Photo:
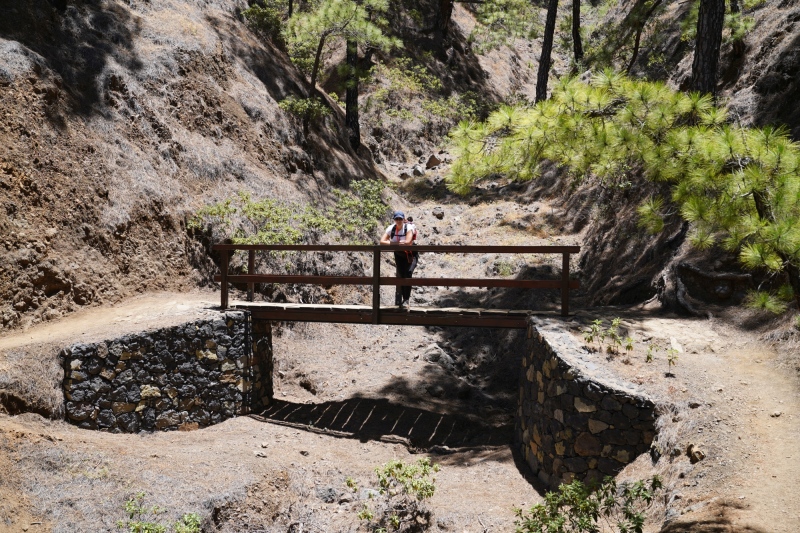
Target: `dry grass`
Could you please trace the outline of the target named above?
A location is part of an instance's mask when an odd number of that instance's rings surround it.
[[[64,413],[64,399],[61,387],[63,373],[58,360],[58,349],[53,347],[41,347],[37,349],[31,348],[0,352],[0,412],[4,411],[13,414],[17,412],[34,412],[50,418],[61,418]]]

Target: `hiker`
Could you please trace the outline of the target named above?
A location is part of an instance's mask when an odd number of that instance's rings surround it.
[[[393,213],[394,224],[387,227],[380,241],[381,244],[387,245],[391,244],[412,245],[412,234],[408,229],[405,219],[404,212],[397,211]],[[399,251],[395,251],[394,254],[396,269],[396,275],[400,278],[412,278],[412,273],[410,267],[413,257],[412,252]],[[395,297],[395,305],[402,307],[409,303],[411,291],[411,286],[396,286]]]
[[[413,216],[406,216],[406,223],[407,231],[412,234],[412,245],[417,245],[418,231],[413,221]],[[413,274],[413,272],[418,265],[419,253],[418,251],[412,251],[412,259],[411,263],[409,267],[409,272]]]

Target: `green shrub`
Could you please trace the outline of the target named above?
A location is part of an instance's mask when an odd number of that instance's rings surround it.
[[[125,502],[124,508],[127,519],[117,521],[117,527],[132,533],[200,533],[201,518],[195,513],[189,513],[185,514],[171,526],[163,523],[158,517],[167,511],[159,506],[148,506],[144,504],[145,492],[139,492]]]
[[[271,39],[275,39],[280,36],[280,32],[286,15],[288,12],[288,0],[266,0],[262,5],[254,4],[248,8],[242,11],[242,15],[252,29],[266,37]]]
[[[435,478],[431,476],[440,470],[439,464],[432,464],[429,458],[422,458],[415,463],[405,464],[399,460],[393,460],[375,469],[378,479],[378,496],[371,498],[370,505],[365,504],[358,514],[359,519],[366,522],[368,527],[375,533],[385,533],[389,531],[407,532],[420,530],[430,523],[431,513],[422,503],[425,499],[431,498],[435,492]],[[351,477],[345,482],[351,490],[355,491],[359,489]]]
[[[249,193],[241,192],[235,197],[203,207],[190,218],[188,225],[190,229],[211,231],[213,238],[221,240],[229,237],[234,244],[259,244],[288,245],[314,241],[323,236],[332,234],[335,240],[351,244],[374,241],[379,220],[383,220],[389,209],[382,196],[385,184],[377,180],[353,181],[350,191],[335,190],[336,201],[334,205],[324,209],[272,199],[254,200]]]
[[[279,107],[285,111],[303,120],[316,121],[321,119],[330,114],[331,111],[327,104],[317,97],[305,98],[290,96],[278,103]]]
[[[612,477],[606,477],[602,484],[595,490],[577,480],[567,484],[562,484],[556,492],[547,492],[544,503],[535,505],[526,512],[520,509],[516,510],[518,518],[515,522],[517,533],[596,533],[600,531],[611,531],[621,533],[642,533],[645,521],[644,511],[662,486],[661,479],[655,476],[649,480],[618,484]]]

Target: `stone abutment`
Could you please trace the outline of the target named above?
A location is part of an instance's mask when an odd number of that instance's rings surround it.
[[[559,484],[577,479],[586,482],[601,481],[604,476],[617,474],[623,467],[648,450],[655,435],[655,404],[633,386],[603,372],[558,320],[532,318],[528,327],[526,349],[522,362],[518,409],[516,419],[516,437],[525,460],[537,477],[550,488],[556,488]]]
[[[191,429],[208,426],[265,407],[272,396],[272,347],[270,322],[252,321],[246,312],[223,312],[217,317],[171,327],[127,335],[99,342],[73,345],[63,350],[61,355],[64,372],[64,387],[66,420],[83,428],[102,430],[118,433],[157,430]]]

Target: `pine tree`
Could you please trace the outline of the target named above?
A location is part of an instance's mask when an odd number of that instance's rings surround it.
[[[661,181],[673,184],[671,198],[652,198],[640,207],[641,225],[653,231],[661,231],[665,217],[678,213],[691,224],[690,242],[701,249],[716,245],[738,253],[744,267],[764,271],[785,283],[776,294],[758,295],[751,300],[759,306],[776,309],[775,299],[794,300],[800,308],[800,145],[792,141],[784,129],[769,128],[751,129],[729,124],[726,109],[714,105],[710,94],[674,92],[663,83],[631,80],[609,70],[595,76],[590,85],[569,77],[559,80],[550,99],[531,106],[503,106],[482,123],[461,123],[450,135],[456,157],[447,180],[451,190],[466,194],[477,180],[500,173],[518,181],[538,176],[541,162],[547,159],[564,166],[578,179],[592,177],[609,185],[637,186],[642,180]]]
[[[400,41],[385,35],[379,24],[374,19],[377,14],[384,13],[388,8],[388,0],[362,0],[358,2],[351,0],[321,0],[318,4],[309,4],[310,10],[296,13],[289,20],[283,31],[283,35],[289,47],[290,56],[300,69],[310,73],[309,83],[312,91],[316,90],[316,85],[325,47],[337,37],[343,38],[346,43],[355,43],[357,52],[357,45],[361,44],[375,48],[387,49],[401,45]],[[355,99],[350,105],[357,105],[357,85],[355,85]],[[357,120],[357,111],[354,116],[351,108],[350,120]],[[308,130],[308,120],[304,118],[304,130]]]

